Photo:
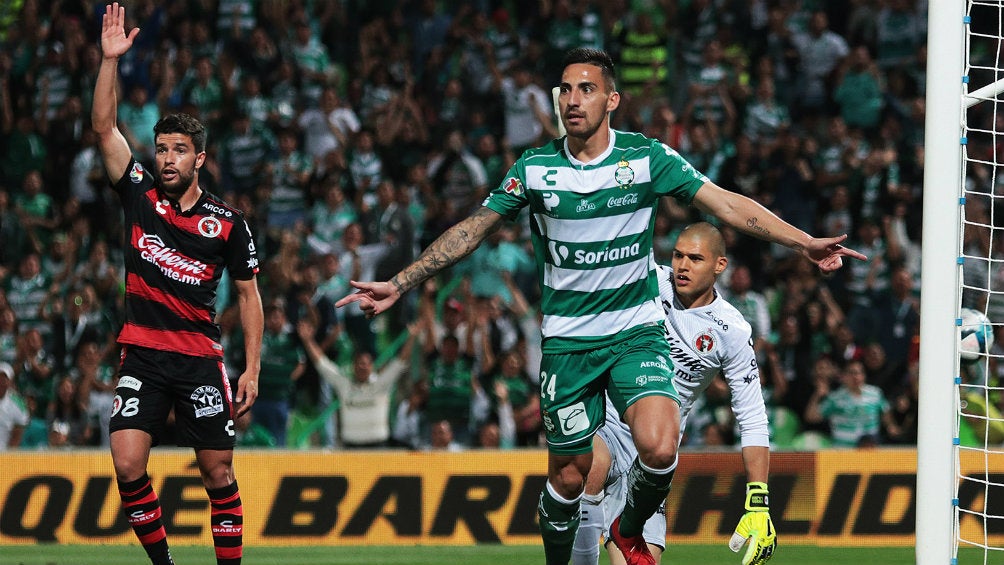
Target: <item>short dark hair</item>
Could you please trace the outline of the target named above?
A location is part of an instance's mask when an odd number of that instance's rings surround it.
[[[605,51],[593,48],[580,47],[569,50],[565,55],[562,67],[565,68],[573,64],[588,64],[600,67],[602,75],[606,81],[606,86],[611,92],[616,90],[614,64],[610,56]]]
[[[175,133],[189,136],[197,152],[204,152],[206,147],[206,130],[204,125],[196,118],[186,113],[177,113],[168,115],[160,119],[154,127],[154,138],[156,141],[157,136],[163,134],[171,134]]]

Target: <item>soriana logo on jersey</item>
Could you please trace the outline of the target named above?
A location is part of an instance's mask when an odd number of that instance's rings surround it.
[[[133,246],[140,254],[141,258],[157,267],[163,275],[173,280],[196,286],[200,285],[211,278],[211,271],[205,263],[191,258],[181,253],[176,249],[168,247],[158,235],[145,233],[138,229],[133,231]]]

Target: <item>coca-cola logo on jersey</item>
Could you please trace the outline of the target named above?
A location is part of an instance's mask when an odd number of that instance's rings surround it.
[[[207,279],[207,265],[200,261],[187,257],[176,250],[166,246],[160,236],[143,233],[138,238],[135,245],[143,259],[157,266],[165,276],[174,280],[198,286],[202,281]]]

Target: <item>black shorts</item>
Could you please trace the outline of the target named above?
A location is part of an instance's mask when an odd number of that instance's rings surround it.
[[[174,408],[177,442],[179,446],[210,449],[233,449],[236,440],[233,417],[234,413],[231,389],[223,361],[127,345],[123,350],[120,372],[110,425],[111,432],[123,429],[139,429],[151,434],[154,446],[160,442],[160,435],[164,432],[169,412]]]

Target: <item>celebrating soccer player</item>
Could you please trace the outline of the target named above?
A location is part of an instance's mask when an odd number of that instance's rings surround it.
[[[232,461],[235,442],[234,419],[249,409],[256,399],[264,316],[256,281],[258,261],[250,230],[241,213],[199,187],[198,173],[206,158],[204,125],[185,113],[166,116],[154,126],[155,164],[153,174],[135,159],[116,123],[116,90],[118,59],[132,47],[140,29],[124,32],[125,9],[116,3],[106,7],[101,32],[102,60],[95,88],[91,123],[99,138],[105,168],[125,212],[126,319],[117,340],[122,347],[120,374],[110,424],[110,448],[126,517],[154,565],[173,565],[161,516],[161,507],[146,470],[151,448],[159,442],[170,410],[174,410],[179,444],[193,447],[211,507],[211,528],[218,565],[239,565],[242,555],[242,505]],[[245,338],[246,368],[238,380],[235,397],[224,369],[220,329],[215,323],[216,290],[225,268],[234,280]]]
[[[742,565],[762,564],[770,558],[776,545],[776,534],[768,512],[767,483],[769,468],[769,435],[767,414],[761,391],[759,372],[752,343],[752,328],[737,310],[716,292],[714,285],[727,266],[724,241],[719,230],[710,224],[702,222],[687,226],[679,235],[672,255],[672,268],[657,266],[660,296],[666,316],[667,337],[674,367],[674,381],[681,403],[680,437],[682,441],[688,416],[699,397],[719,374],[723,375],[730,388],[732,409],[740,428],[742,454],[747,476],[746,510],[729,545],[737,552],[749,540]],[[582,519],[573,550],[573,565],[597,565],[599,557],[599,539],[625,505],[629,465],[637,455],[629,430],[607,398],[605,424],[593,438],[594,456],[582,501]],[[643,536],[656,562],[666,546],[666,513],[659,510],[644,525]],[[623,564],[624,558],[608,537],[605,541],[613,565]]]
[[[654,216],[661,196],[670,196],[685,204],[691,203],[738,230],[797,250],[826,272],[840,268],[843,256],[865,259],[863,255],[840,245],[847,237],[815,238],[788,224],[751,199],[716,186],[667,145],[639,134],[611,130],[608,116],[620,105],[611,58],[603,51],[579,47],[567,53],[560,84],[559,111],[568,135],[523,153],[479,209],[441,235],[417,260],[386,282],[351,282],[358,292],[338,301],[338,307],[355,302],[370,317],[386,311],[406,292],[470,254],[499,225],[528,207],[542,296],[541,408],[548,446],[548,478],[538,506],[539,523],[548,565],[568,565],[579,520],[580,500],[592,458],[592,437],[604,420],[604,390],[629,427],[638,453],[629,473],[627,505],[611,526],[612,538],[630,565],[655,563],[642,535],[643,524],[664,502],[675,470],[680,426],[679,396],[672,382],[673,372],[652,256]]]

